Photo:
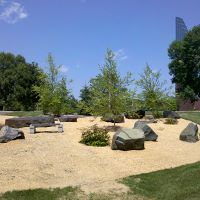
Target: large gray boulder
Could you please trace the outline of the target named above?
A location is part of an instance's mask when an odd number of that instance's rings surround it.
[[[0,143],[5,143],[11,140],[18,139],[25,139],[24,133],[21,131],[7,126],[3,126],[0,131]]]
[[[62,122],[77,122],[77,117],[73,115],[63,115],[59,117],[59,121]]]
[[[144,132],[140,129],[133,129],[123,128],[119,130],[114,134],[112,141],[112,144],[111,149],[114,150],[125,150],[123,151],[132,150],[140,150],[144,149]]]
[[[174,111],[163,111],[163,118],[167,118],[180,119],[180,118],[179,114]]]
[[[124,123],[125,121],[124,116],[122,115],[115,115],[115,116],[111,114],[111,115],[108,114],[104,116],[101,118],[102,121],[114,123],[114,122],[117,123]]]
[[[6,119],[5,121],[5,125],[15,128],[29,127],[31,123],[32,124],[45,124],[43,123],[51,124],[55,123],[54,118],[53,116],[39,116],[35,117],[24,117],[14,118]]]
[[[179,138],[180,138],[180,140],[188,142],[197,142],[199,140],[198,135],[198,128],[197,124],[191,123],[189,123],[187,127],[182,131]]]
[[[145,137],[145,141],[156,141],[158,137],[158,135],[149,127],[145,121],[136,121],[134,125],[134,129],[135,128],[143,130]]]

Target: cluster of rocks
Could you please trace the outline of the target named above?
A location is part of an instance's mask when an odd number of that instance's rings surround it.
[[[156,141],[158,137],[158,135],[149,127],[145,121],[137,121],[132,129],[124,128],[118,130],[114,135],[112,141],[111,149],[114,150],[126,150],[124,151],[131,150],[140,150],[144,149],[144,142],[147,141]]]
[[[157,141],[158,137],[158,136],[150,126],[147,125],[150,123],[154,123],[156,122],[153,116],[146,116],[144,121],[136,121],[133,128],[132,129],[124,128],[118,130],[114,135],[112,141],[111,149],[116,150],[123,150],[127,151],[128,150],[140,150],[144,149],[144,145],[145,141]],[[198,133],[198,128],[197,124],[191,123],[189,123],[187,127],[181,132],[179,139],[183,141],[190,142],[196,142],[199,140]],[[179,119],[180,117],[176,112],[172,111],[166,111],[164,112],[163,113],[163,117],[168,118],[175,119]]]

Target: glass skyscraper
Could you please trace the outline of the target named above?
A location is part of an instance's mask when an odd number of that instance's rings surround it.
[[[180,41],[183,40],[184,37],[188,31],[188,30],[182,18],[176,17],[176,41]]]

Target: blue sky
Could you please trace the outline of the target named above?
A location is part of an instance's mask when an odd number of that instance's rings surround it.
[[[168,67],[169,59],[167,53],[168,46],[175,38],[175,17],[178,16],[183,18],[186,24],[189,29],[196,25],[200,24],[200,0],[13,0],[0,0],[0,51],[9,52],[23,55],[29,62],[36,61],[44,70],[47,66],[47,56],[49,51],[53,54],[57,65],[63,65],[62,70],[62,74],[70,79],[74,80],[70,86],[76,98],[80,95],[78,90],[100,71],[98,65],[103,63],[106,49],[110,48],[118,54],[118,68],[123,76],[128,71],[133,73],[135,79],[138,79],[138,74],[142,72],[147,62],[154,70],[161,70],[163,79],[167,79],[170,84],[170,77],[168,73]]]

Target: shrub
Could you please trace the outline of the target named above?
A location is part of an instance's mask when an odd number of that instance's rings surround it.
[[[163,112],[159,111],[152,111],[152,114],[155,119],[162,118],[163,116]]]
[[[125,115],[126,118],[129,119],[141,119],[141,116],[137,113],[133,111],[131,112],[127,112]]]
[[[176,119],[170,118],[166,118],[164,123],[167,124],[172,124],[173,125],[178,123],[178,120]]]
[[[95,125],[83,131],[80,143],[82,143],[89,146],[106,146],[110,144],[110,136],[108,135],[108,131],[106,129],[98,127],[99,126]]]

